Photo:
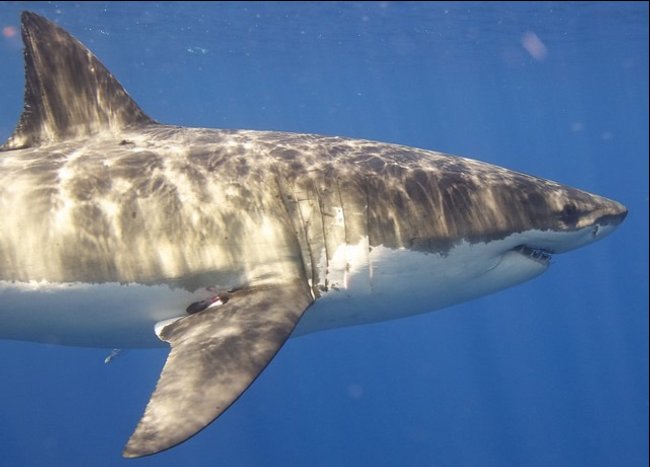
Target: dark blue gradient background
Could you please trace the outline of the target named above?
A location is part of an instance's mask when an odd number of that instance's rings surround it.
[[[464,155],[551,179],[617,199],[630,208],[628,219],[615,234],[596,245],[558,257],[545,275],[524,285],[442,311],[395,322],[333,331],[291,340],[245,395],[215,423],[184,445],[148,459],[127,461],[120,458],[121,449],[140,416],[165,359],[166,351],[129,351],[109,365],[102,363],[109,350],[56,347],[31,343],[0,341],[0,466],[450,466],[646,466],[648,462],[648,10],[647,2],[477,3],[236,3],[4,2],[0,4],[0,28],[18,27],[20,10],[29,9],[53,19],[91,48],[149,114],[160,121],[191,126],[285,130],[375,139]],[[20,39],[7,29],[0,38],[0,140],[10,135],[22,109],[23,69]],[[521,42],[534,33],[546,47],[546,56],[532,56]]]

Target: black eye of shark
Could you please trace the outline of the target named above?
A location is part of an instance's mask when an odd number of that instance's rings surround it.
[[[560,220],[566,225],[572,226],[576,225],[580,218],[581,213],[579,209],[572,203],[568,203],[564,206],[560,216]]]
[[[526,245],[519,245],[512,250],[531,259],[547,266],[551,261],[553,252],[544,249],[531,247]]]

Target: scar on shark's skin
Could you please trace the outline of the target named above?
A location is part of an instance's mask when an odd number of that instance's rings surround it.
[[[0,338],[114,349],[105,360],[108,364],[122,348],[170,346],[171,350],[146,410],[125,448],[125,457],[140,457],[169,449],[201,431],[240,397],[290,336],[411,316],[479,297],[529,280],[547,271],[551,257],[603,239],[623,221],[628,211],[617,202],[581,190],[477,161],[428,150],[364,140],[270,131],[199,129],[160,124],[143,112],[115,78],[88,49],[59,26],[31,12],[22,13],[26,86],[24,109],[13,134],[0,149],[0,287]]]
[[[187,314],[194,314],[212,307],[222,305],[226,303],[229,299],[227,295],[213,295],[207,299],[191,303],[186,309]]]

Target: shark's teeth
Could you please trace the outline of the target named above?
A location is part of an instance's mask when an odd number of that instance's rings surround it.
[[[515,246],[514,250],[532,259],[545,264],[549,264],[552,258],[552,253],[546,250],[531,247],[524,245],[520,245],[516,247]]]

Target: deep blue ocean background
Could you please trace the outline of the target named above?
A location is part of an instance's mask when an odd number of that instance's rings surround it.
[[[12,132],[22,107],[23,70],[18,14],[27,8],[56,21],[92,49],[148,114],[162,122],[191,126],[283,130],[374,139],[464,155],[558,181],[619,200],[630,208],[628,219],[611,237],[586,248],[556,257],[550,270],[538,279],[500,293],[434,313],[398,321],[332,331],[290,340],[263,374],[230,410],[195,438],[165,453],[139,460],[122,460],[121,449],[140,417],[166,357],[165,350],[131,350],[105,366],[106,349],[69,348],[19,342],[0,341],[0,466],[25,466],[648,466],[648,2],[490,3],[233,3],[1,2],[0,7],[0,141]]]

